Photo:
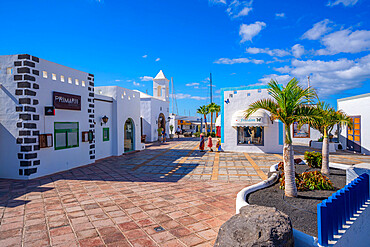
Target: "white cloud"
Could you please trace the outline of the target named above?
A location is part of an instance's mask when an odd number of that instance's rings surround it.
[[[141,57],[146,58],[148,57],[148,55],[144,55]]]
[[[143,81],[152,81],[153,79],[153,77],[148,76],[147,76],[140,77],[140,80]]]
[[[136,86],[144,86],[142,84],[138,83],[135,81],[133,81],[133,85]]]
[[[260,83],[257,84],[268,84],[271,80],[272,79],[276,80],[279,83],[283,84],[287,84],[288,81],[292,79],[293,78],[289,75],[283,75],[272,74],[268,75],[264,75],[263,78],[259,79]]]
[[[114,81],[119,82],[124,81],[122,80],[117,79]]]
[[[199,86],[199,83],[187,83],[186,86],[190,87],[194,87]]]
[[[315,24],[314,23],[313,27],[304,33],[301,38],[303,39],[316,40],[320,38],[323,35],[330,31],[332,28],[328,26],[328,25],[332,23],[329,19],[325,19]]]
[[[252,54],[257,54],[262,53],[267,54],[271,56],[276,56],[281,57],[290,55],[290,52],[281,49],[277,49],[261,48],[250,47],[246,49],[246,52]]]
[[[160,58],[158,58],[155,60],[156,62],[160,61]]]
[[[312,86],[317,89],[318,93],[322,96],[332,95],[347,90],[359,87],[363,81],[370,79],[370,55],[354,60],[349,60],[346,58],[328,61],[316,60],[308,60],[306,61],[293,59],[291,66],[274,69],[280,72],[288,73],[290,76],[298,78],[302,82],[306,82],[308,76],[310,76],[310,81]]]
[[[258,21],[255,21],[257,22],[247,25],[249,24],[242,24],[240,27],[239,34],[241,37],[242,38],[241,43],[243,43],[247,41],[252,41],[252,38],[259,34],[260,31],[265,27],[266,27],[266,23]]]
[[[364,30],[358,30],[353,32],[349,29],[345,29],[329,34],[325,36],[321,39],[321,43],[325,46],[325,49],[318,50],[317,53],[319,55],[331,55],[341,53],[356,53],[364,51],[370,50],[370,31]]]
[[[178,93],[177,95],[176,93],[176,98],[179,99],[187,99],[202,100],[206,100],[207,98],[208,97],[194,96],[193,96],[189,94]]]
[[[226,0],[209,0],[209,3],[214,4],[226,4]]]
[[[261,64],[265,62],[262,60],[251,59],[245,58],[236,58],[232,59],[228,58],[221,58],[217,60],[213,63],[220,64],[233,64],[248,63]]]
[[[348,7],[346,6],[353,6],[359,1],[357,0],[339,0],[331,1],[329,0],[328,4],[326,5],[328,6],[332,6],[339,5],[341,2],[344,6]]]
[[[303,46],[299,44],[297,44],[293,46],[292,49],[292,53],[294,57],[299,58],[304,54],[305,50]]]
[[[276,13],[275,16],[277,18],[285,18],[285,13]]]
[[[246,16],[248,15],[251,10],[252,12],[252,4],[253,0],[249,1],[247,1],[233,0],[229,5],[226,11],[231,18],[236,18]]]

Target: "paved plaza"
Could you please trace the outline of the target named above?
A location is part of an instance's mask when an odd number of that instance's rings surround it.
[[[149,144],[145,151],[100,160],[93,164],[57,174],[29,181],[0,180],[0,246],[179,246],[213,246],[219,227],[235,213],[235,196],[242,188],[265,179],[271,165],[281,161],[281,154],[258,154],[218,152],[199,152],[196,139],[180,139],[164,144]],[[370,161],[368,157],[342,151],[330,157],[334,162],[351,164]],[[296,150],[297,157],[301,157],[306,147],[298,146]]]

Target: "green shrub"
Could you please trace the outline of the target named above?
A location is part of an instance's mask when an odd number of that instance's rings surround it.
[[[196,137],[200,137],[200,132],[195,132],[194,135]]]
[[[313,168],[321,168],[322,164],[322,154],[318,152],[313,151],[311,152],[306,151],[304,155],[304,158],[307,162],[308,166],[312,167]]]
[[[318,142],[323,142],[323,137],[320,137],[318,140]]]
[[[208,132],[207,135],[207,137],[211,136],[212,137],[216,137],[216,136],[215,132]]]

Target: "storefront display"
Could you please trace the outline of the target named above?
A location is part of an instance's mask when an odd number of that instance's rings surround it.
[[[250,127],[237,127],[238,131],[238,146],[239,144],[248,145],[263,145],[264,143],[264,137],[263,133],[264,127],[248,126]]]

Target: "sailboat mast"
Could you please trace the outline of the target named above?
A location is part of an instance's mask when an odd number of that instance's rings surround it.
[[[210,73],[210,99],[211,103],[213,103],[212,94],[212,73]]]

